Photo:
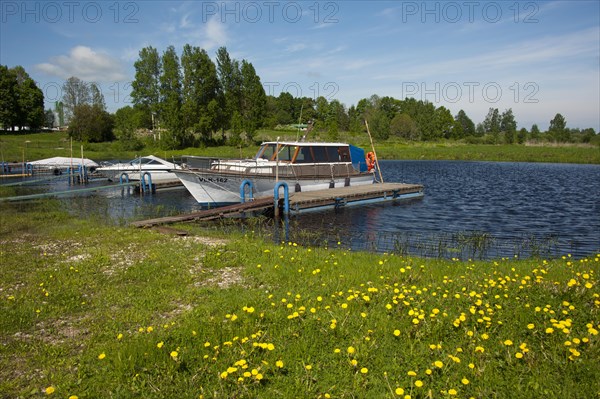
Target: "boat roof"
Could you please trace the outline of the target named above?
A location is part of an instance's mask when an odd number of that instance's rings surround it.
[[[312,142],[282,141],[276,142],[278,141],[270,141],[268,142],[264,142],[260,145],[275,144],[285,145],[302,146],[333,146],[337,147],[342,146],[347,146],[350,144],[346,143],[324,142]]]

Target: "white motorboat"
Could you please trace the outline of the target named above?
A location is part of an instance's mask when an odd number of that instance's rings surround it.
[[[344,143],[288,142],[264,142],[253,159],[240,160],[214,160],[208,165],[201,167],[194,167],[190,161],[183,169],[172,170],[196,200],[202,205],[217,206],[242,202],[247,192],[254,198],[264,196],[273,196],[276,183],[286,183],[290,192],[309,191],[348,186],[370,184],[375,183],[374,166],[370,152],[366,157],[363,149]]]
[[[95,170],[98,174],[111,180],[119,180],[124,173],[130,181],[139,181],[145,173],[149,173],[151,181],[154,183],[176,182],[179,178],[170,171],[182,168],[178,164],[166,161],[153,155],[149,155],[134,159],[128,162],[122,163],[116,163],[99,167]]]

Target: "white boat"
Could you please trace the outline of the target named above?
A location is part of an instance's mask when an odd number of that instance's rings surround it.
[[[196,200],[201,205],[218,206],[242,202],[242,197],[250,196],[250,190],[253,198],[274,195],[274,188],[277,183],[286,183],[290,192],[311,191],[337,187],[370,184],[375,182],[374,172],[368,163],[363,149],[344,143],[286,142],[264,142],[253,159],[240,160],[215,160],[205,167],[195,167],[184,164],[184,168],[173,171]]]
[[[86,169],[93,172],[99,165],[99,164],[92,160],[84,158],[58,157],[49,158],[28,162],[27,164],[32,170],[39,171],[45,170],[50,171],[57,175],[62,174],[62,172],[68,169],[77,170],[83,165]]]
[[[96,172],[102,176],[112,180],[119,180],[124,173],[130,181],[139,181],[144,174],[148,172],[152,183],[163,182],[178,182],[178,177],[170,170],[175,170],[182,167],[181,166],[171,162],[166,161],[153,155],[149,155],[134,159],[128,162],[122,163],[115,163],[97,168]]]

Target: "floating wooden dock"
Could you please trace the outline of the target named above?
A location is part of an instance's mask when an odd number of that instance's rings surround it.
[[[289,198],[289,213],[295,214],[326,209],[335,209],[345,207],[385,201],[402,200],[424,197],[423,186],[415,184],[391,183],[378,183],[378,184],[343,187],[314,191],[290,193]],[[249,202],[214,208],[181,215],[137,221],[130,224],[135,227],[149,227],[172,223],[191,221],[201,221],[217,219],[221,217],[242,215],[246,213],[261,211],[273,211],[275,206],[273,197],[261,197]],[[280,199],[278,206],[282,208],[284,199]]]

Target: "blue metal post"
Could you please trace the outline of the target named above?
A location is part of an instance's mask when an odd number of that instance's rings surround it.
[[[123,177],[125,176],[126,181],[127,185],[129,182],[129,178],[127,173],[123,173],[120,175],[119,182],[121,184],[123,184]]]
[[[279,197],[279,188],[282,187],[284,188],[284,214],[288,215],[289,211],[289,191],[287,183],[283,182],[280,182],[275,185],[274,190],[274,202],[275,216],[278,217],[279,215],[279,209],[278,205]]]
[[[148,184],[147,188],[148,192],[152,193],[152,181],[150,172],[144,172],[142,175],[141,181],[142,189],[143,192],[146,192],[146,182],[145,177],[148,176]]]
[[[250,180],[246,179],[241,183],[240,188],[240,195],[241,203],[245,203],[245,187],[249,185],[249,200],[253,200],[253,184]]]

